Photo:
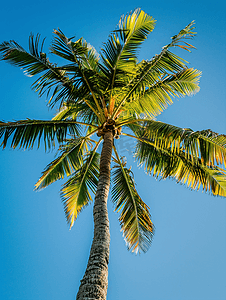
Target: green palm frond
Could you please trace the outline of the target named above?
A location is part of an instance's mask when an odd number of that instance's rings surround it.
[[[219,164],[224,164],[224,168],[226,165],[226,135],[216,133],[209,129],[207,130],[203,130],[196,133],[198,135],[199,141],[199,149],[201,157],[202,162],[208,165]]]
[[[186,61],[174,54],[169,51],[170,47],[181,46],[185,43],[186,44],[185,40],[193,37],[195,34],[193,25],[194,23],[192,22],[182,30],[178,34],[173,37],[171,43],[164,47],[163,48],[160,54],[155,56],[152,60],[148,61],[143,61],[137,65],[136,73],[129,82],[123,89],[119,100],[113,116],[114,117],[122,107],[126,101],[133,101],[139,94],[139,97],[144,94],[146,89],[152,87],[160,81],[166,78],[181,73],[185,69],[187,69],[186,64],[185,66]],[[187,44],[191,46],[186,46],[193,48],[190,44]]]
[[[29,38],[29,46],[30,54],[26,51],[16,42],[12,40],[9,42],[3,42],[0,46],[0,51],[1,55],[0,58],[9,62],[11,64],[23,68],[25,73],[31,76],[38,74],[44,71],[52,68],[52,65],[49,63],[45,53],[43,53],[43,49],[44,39],[40,46],[40,35],[38,34],[35,39],[32,33]]]
[[[168,76],[164,79],[159,78],[159,81],[151,87],[147,88],[140,94],[134,96],[134,101],[132,99],[124,104],[123,109],[133,115],[134,113],[139,116],[144,114],[153,118],[158,115],[171,104],[173,103],[172,97],[178,97],[188,95],[192,95],[199,91],[199,85],[198,87],[199,79],[201,74],[198,70],[190,69],[185,69],[181,72],[175,75]]]
[[[76,64],[71,64],[71,68],[74,65],[78,65],[80,68],[94,70],[99,71],[99,56],[96,51],[95,48],[90,45],[82,38],[78,39],[77,41],[73,41],[74,37],[70,38],[67,38],[62,31],[58,29],[59,30],[53,30],[55,35],[50,49],[52,53],[53,53],[65,59],[74,63]],[[69,64],[68,67],[70,66]]]
[[[153,30],[156,22],[153,18],[140,9],[136,9],[135,11],[125,16],[122,16],[120,20],[118,25],[119,29],[115,31],[119,33],[122,40],[124,42],[123,49],[120,55],[120,60],[127,60],[133,57],[137,59],[137,51],[141,45],[141,44]]]
[[[184,96],[189,95],[187,96],[193,95],[199,91],[200,89],[198,85],[201,74],[201,72],[195,69],[191,68],[186,69],[186,68],[180,72],[176,74],[174,74],[168,77],[161,82],[160,85],[163,84],[163,87],[171,93],[171,95],[181,97],[179,96]]]
[[[182,150],[185,154],[185,156],[191,160],[195,160],[200,159],[202,163],[209,166],[213,166],[217,164],[222,164],[226,165],[226,136],[224,135],[215,133],[210,130],[196,131],[190,130],[192,129],[182,128],[157,121],[151,120],[146,120],[137,125],[133,124],[127,125],[135,134],[138,139],[141,138],[143,142],[151,144],[158,149],[165,149],[169,150],[173,153],[177,153]]]
[[[75,120],[80,118],[84,122],[75,121],[79,124],[87,126],[89,126],[91,130],[93,128],[97,128],[99,125],[99,120],[96,114],[93,114],[93,112],[91,108],[84,103],[80,103],[76,104],[72,103],[65,103],[59,110],[52,120]]]
[[[5,123],[0,121],[0,139],[4,140],[0,144],[5,148],[9,142],[10,143],[10,147],[15,148],[17,147],[25,149],[33,147],[36,142],[38,149],[42,140],[43,141],[46,149],[50,149],[55,146],[55,139],[58,143],[62,143],[65,139],[68,133],[79,136],[80,134],[80,125],[77,124],[76,121],[51,121],[33,120],[27,119],[13,122],[9,122]]]
[[[149,211],[148,207],[142,200],[135,189],[135,185],[131,170],[125,168],[126,164],[122,159],[122,162],[119,158],[115,148],[114,149],[117,157],[115,169],[112,174],[113,178],[112,199],[115,205],[115,210],[120,213],[119,219],[124,236],[128,246],[128,249],[132,249],[132,252],[140,252],[141,249],[145,253],[151,244],[151,242],[154,232],[154,228]]]
[[[47,93],[47,98],[50,94],[52,98],[57,97],[56,101],[62,101],[66,99],[76,99],[75,93],[77,89],[76,85],[70,80],[65,71],[59,69],[56,64],[50,63],[47,57],[46,53],[43,52],[43,46],[44,40],[40,43],[40,36],[38,33],[35,39],[32,33],[29,38],[29,47],[30,53],[23,49],[17,42],[13,41],[7,42],[3,42],[0,46],[0,59],[7,61],[13,65],[21,67],[28,76],[33,76],[42,73],[41,77],[37,79],[33,85],[34,90],[39,93],[39,96],[41,96],[45,93]]]
[[[169,51],[170,48],[178,46],[185,50],[189,50],[190,48],[194,48],[194,47],[186,42],[184,42],[188,39],[192,39],[195,36],[196,32],[194,32],[195,27],[192,25],[194,25],[194,21],[193,21],[189,24],[176,35],[171,38],[171,43],[170,43],[163,47],[161,53],[157,55],[154,56],[153,59],[147,62],[147,66],[149,63],[150,70],[155,72],[164,74],[175,73],[182,71],[182,70],[185,66],[186,61],[178,56]]]
[[[187,157],[181,148],[176,153],[172,153],[169,149],[157,148],[154,146],[141,141],[138,141],[136,148],[136,152],[135,157],[139,164],[144,165],[145,169],[148,174],[153,174],[154,177],[159,178],[159,177],[164,179],[168,178],[172,178],[176,179],[177,183],[181,183],[194,190],[199,190],[201,186],[205,192],[209,192],[213,195],[218,196],[222,196],[226,197],[226,172],[220,168],[213,166],[208,166],[202,163],[200,159],[191,159]]]
[[[60,108],[64,102],[77,102],[81,91],[79,89],[79,80],[71,80],[66,72],[58,67],[54,67],[62,76],[62,78],[56,78],[55,74],[50,70],[47,71],[36,80],[32,85],[33,90],[38,93],[39,97],[41,97],[46,94],[46,98],[48,99],[48,104],[51,108],[58,103]]]
[[[64,103],[64,104],[53,118],[52,120],[65,120],[70,119],[75,120],[77,117],[80,110],[80,105],[76,105]]]
[[[89,152],[86,156],[84,163],[71,177],[63,186],[61,190],[61,194],[65,212],[67,220],[71,228],[78,215],[81,211],[88,203],[92,201],[92,199],[89,190],[95,193],[98,181],[99,171],[99,154],[94,150]]]
[[[71,62],[72,63],[61,67],[65,70],[70,73],[75,71],[76,69],[79,74],[79,70],[88,71],[86,70],[95,71],[93,74],[100,75],[99,62],[99,55],[93,46],[92,46],[85,41],[83,37],[74,42],[74,37],[68,39],[59,28],[58,30],[54,30],[55,35],[50,49],[52,53],[53,53]],[[77,65],[78,69],[75,68]]]
[[[56,36],[54,38],[51,49],[52,53],[53,53],[72,62],[72,64],[68,65],[62,67],[62,69],[73,73],[74,78],[78,83],[79,89],[83,96],[83,98],[90,94],[91,94],[95,105],[101,117],[103,117],[103,113],[101,109],[100,104],[97,98],[97,94],[101,91],[100,85],[101,83],[105,85],[106,81],[101,77],[104,77],[100,75],[99,64],[98,65],[99,58],[95,51],[93,47],[89,46],[82,38],[75,42],[72,41],[72,38],[68,39],[61,30],[55,30],[54,32]],[[104,87],[101,88],[104,89]]]
[[[136,67],[137,59],[137,51],[141,44],[147,37],[148,34],[154,29],[155,21],[152,17],[148,15],[142,10],[138,9],[133,12],[121,18],[118,27],[118,29],[112,32],[108,40],[104,45],[104,47],[102,50],[103,54],[101,55],[103,63],[102,70],[107,69],[103,72],[109,77],[111,88],[120,84],[123,76],[125,81],[125,73],[133,73]]]
[[[83,156],[86,151],[87,147],[87,137],[79,137],[81,138],[67,140],[65,144],[59,147],[60,156],[58,157],[49,164],[47,166],[43,172],[41,177],[35,185],[35,189],[41,189],[46,187],[57,180],[66,177],[64,175],[69,176],[82,166],[83,160]]]

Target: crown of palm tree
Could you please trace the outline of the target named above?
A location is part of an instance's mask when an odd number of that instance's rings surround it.
[[[136,141],[134,156],[138,164],[142,164],[147,172],[158,178],[173,178],[192,189],[200,188],[215,195],[226,196],[226,173],[224,169],[226,162],[226,136],[215,133],[210,130],[197,131],[181,128],[154,120],[158,115],[172,103],[172,98],[195,94],[199,89],[198,85],[201,72],[186,66],[186,61],[171,52],[175,46],[188,51],[194,47],[187,41],[195,36],[193,21],[170,40],[172,41],[162,49],[161,53],[148,60],[138,61],[138,52],[141,45],[154,28],[155,20],[144,12],[138,9],[120,19],[117,29],[111,33],[99,54],[82,38],[75,41],[74,38],[68,38],[59,30],[54,30],[54,38],[49,51],[67,62],[63,65],[50,63],[47,54],[43,52],[43,44],[40,40],[40,35],[29,37],[29,53],[14,41],[5,42],[0,45],[1,59],[21,68],[30,76],[38,76],[32,87],[40,96],[47,95],[49,107],[58,107],[58,112],[54,118],[48,121],[27,119],[13,122],[0,122],[0,135],[3,149],[9,144],[12,148],[32,148],[44,141],[45,150],[58,146],[57,157],[45,169],[36,185],[36,189],[44,188],[59,179],[69,176],[68,180],[62,185],[61,194],[67,220],[71,228],[82,209],[92,201],[91,192],[95,193],[98,182],[100,162],[99,148],[106,132],[112,131],[115,139],[129,137]],[[136,189],[133,174],[126,166],[126,161],[113,145],[114,154],[112,158],[112,200],[118,213],[122,230],[129,249],[133,251],[146,251],[150,245],[154,230],[148,207],[140,197]]]

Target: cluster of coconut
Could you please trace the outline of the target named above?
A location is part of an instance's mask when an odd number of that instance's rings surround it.
[[[121,127],[116,127],[115,125],[115,121],[111,119],[108,119],[107,121],[100,126],[98,128],[97,136],[100,137],[100,136],[104,136],[105,133],[109,131],[112,131],[113,133],[113,135],[115,139],[119,139],[120,138],[119,136],[121,133]]]

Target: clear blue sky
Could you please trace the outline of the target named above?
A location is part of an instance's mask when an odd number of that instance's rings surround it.
[[[130,152],[132,144],[126,144],[120,138],[118,146],[128,158],[135,176],[138,191],[150,208],[156,231],[152,246],[146,254],[136,256],[127,251],[120,229],[117,216],[113,211],[112,204],[109,200],[109,210],[111,237],[108,300],[135,300],[139,299],[168,300],[226,300],[226,199],[213,197],[201,192],[194,192],[169,180],[159,182],[144,173],[142,168],[137,168]],[[162,47],[169,43],[171,37],[195,19],[198,34],[193,42],[197,49],[190,53],[181,50],[178,54],[190,61],[190,65],[202,71],[201,90],[196,96],[177,100],[164,113],[159,116],[158,120],[194,130],[211,129],[219,133],[226,133],[226,100],[225,83],[226,71],[225,49],[226,45],[225,26],[225,13],[226,9],[224,1],[210,1],[192,0],[185,2],[177,0],[147,1],[77,1],[42,0],[33,2],[12,0],[1,2],[0,19],[0,41],[14,39],[27,49],[29,32],[39,33],[46,38],[46,48],[51,40],[53,28],[59,28],[68,36],[83,37],[98,50],[106,40],[110,31],[114,29],[121,15],[139,6],[157,20],[156,28],[144,44],[140,54],[140,59],[147,59],[160,52]],[[33,192],[34,186],[44,168],[54,157],[54,153],[45,154],[43,149],[28,151],[6,149],[0,152],[0,174],[1,208],[0,213],[1,237],[0,298],[6,300],[74,300],[81,279],[85,270],[92,238],[92,205],[86,208],[79,217],[71,231],[68,229],[59,195],[60,182],[55,184],[40,192]],[[47,109],[45,99],[40,99],[30,88],[33,79],[24,76],[20,69],[0,61],[0,86],[1,100],[0,119],[8,121],[29,118],[50,119],[54,112]]]

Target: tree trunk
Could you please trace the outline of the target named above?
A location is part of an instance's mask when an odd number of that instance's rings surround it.
[[[113,143],[113,135],[112,131],[109,131],[104,134],[104,139],[100,162],[100,171],[99,180],[96,193],[93,211],[94,223],[94,236],[90,252],[90,255],[85,273],[80,285],[76,300],[105,300],[107,295],[108,279],[108,268],[110,244],[110,239],[109,224],[107,208],[107,202],[110,184],[110,170],[111,158]]]

